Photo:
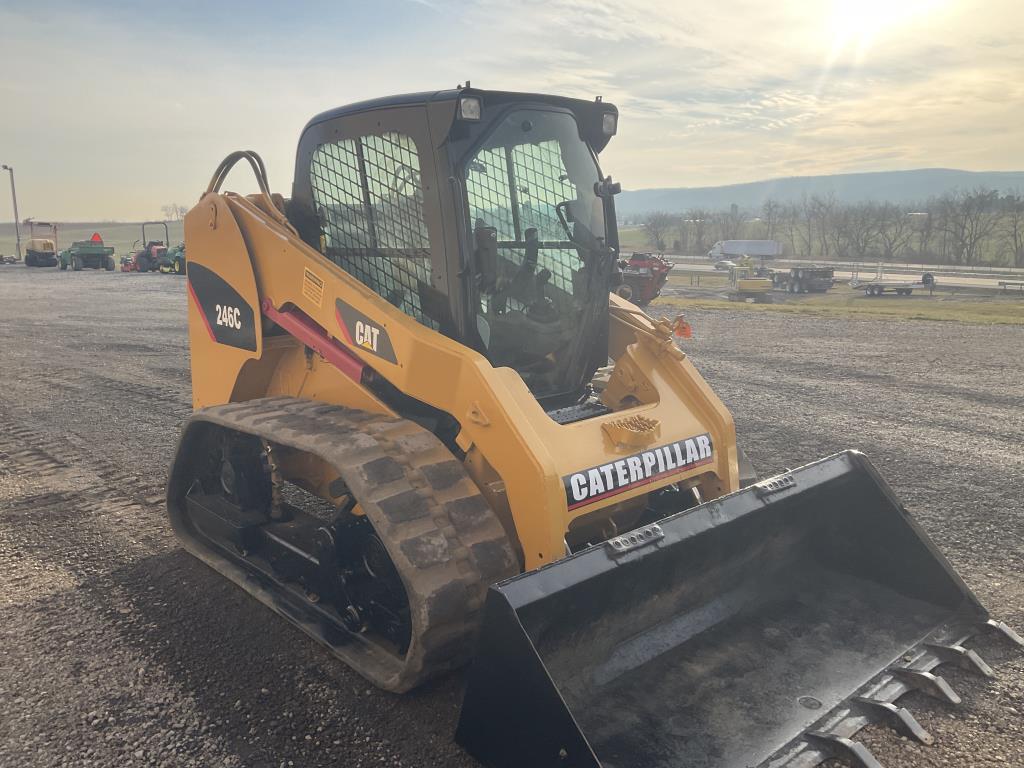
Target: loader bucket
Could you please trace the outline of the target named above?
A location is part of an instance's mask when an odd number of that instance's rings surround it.
[[[953,701],[957,695],[931,670],[948,660],[986,671],[988,667],[961,643],[983,629],[998,629],[1013,640],[1012,630],[994,621],[903,508],[863,454],[847,451],[702,505],[492,587],[486,601],[478,651],[470,672],[456,739],[486,765],[507,768],[727,768],[811,766],[838,756],[859,767],[879,765],[853,735],[868,722],[883,721],[926,743],[931,739],[909,712],[891,703],[913,687]]]

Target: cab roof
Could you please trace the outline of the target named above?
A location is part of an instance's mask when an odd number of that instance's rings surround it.
[[[313,117],[306,125],[303,132],[320,123],[375,110],[450,102],[454,105],[458,98],[465,96],[474,96],[480,98],[486,110],[488,104],[495,105],[519,102],[539,103],[568,109],[580,117],[587,118],[599,113],[613,113],[618,115],[618,111],[614,104],[602,101],[599,96],[594,101],[539,93],[485,90],[469,87],[459,87],[453,89],[402,94],[361,101],[327,110]],[[612,137],[588,135],[596,151],[601,151]]]

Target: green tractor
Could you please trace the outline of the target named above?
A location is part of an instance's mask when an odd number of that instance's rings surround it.
[[[161,273],[184,275],[187,269],[186,265],[185,246],[183,242],[161,254],[158,260],[158,268]]]
[[[114,256],[114,248],[105,246],[99,233],[93,233],[91,240],[77,241],[73,242],[71,247],[60,252],[59,258],[61,270],[66,270],[70,267],[73,271],[79,271],[85,268],[113,271],[115,267]]]

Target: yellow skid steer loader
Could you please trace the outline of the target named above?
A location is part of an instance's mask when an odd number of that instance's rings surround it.
[[[617,131],[618,111],[610,103],[466,88],[360,103],[319,115],[302,132],[290,200],[271,193],[260,157],[243,151],[227,157],[185,222],[194,413],[184,429],[167,490],[170,521],[188,550],[306,632],[375,685],[399,693],[473,660],[457,739],[488,765],[512,767],[809,766],[838,755],[865,767],[877,765],[853,735],[868,722],[884,721],[924,742],[930,738],[896,699],[914,687],[954,701],[955,696],[934,668],[949,661],[990,673],[964,642],[981,630],[1021,639],[989,615],[910,518],[862,454],[847,452],[768,480],[746,477],[731,415],[674,342],[670,324],[652,319],[613,292],[620,280],[614,200],[620,187],[600,171],[597,156]],[[261,191],[247,197],[219,190],[237,161],[250,164]]]

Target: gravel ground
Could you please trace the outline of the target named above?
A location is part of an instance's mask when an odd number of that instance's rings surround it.
[[[379,692],[318,649],[311,641],[181,550],[165,523],[161,492],[179,430],[190,409],[184,282],[171,276],[78,273],[0,266],[0,677],[0,766],[473,766],[451,739],[464,681],[458,674],[402,698]],[[1017,628],[1024,628],[1024,503],[1020,494],[1024,463],[1024,327],[984,327],[944,323],[843,320],[754,312],[690,312],[697,336],[684,346],[736,417],[741,442],[762,473],[778,471],[851,446],[866,452],[986,605]],[[965,701],[955,709],[913,694],[901,700],[937,738],[936,746],[921,749],[881,728],[866,729],[861,736],[887,768],[935,766],[1024,766],[1024,658],[985,638],[975,646],[999,673],[993,682],[942,670]]]

